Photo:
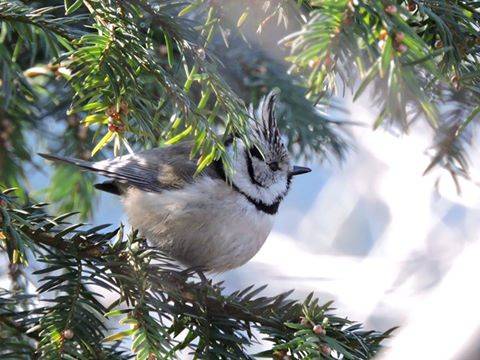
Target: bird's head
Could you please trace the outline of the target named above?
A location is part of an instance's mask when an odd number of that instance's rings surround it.
[[[292,165],[288,151],[281,137],[274,111],[279,91],[273,90],[262,100],[257,110],[250,109],[250,115],[255,124],[251,127],[251,137],[253,141],[253,145],[249,147],[238,141],[235,154],[233,154],[233,145],[228,146],[232,153],[234,173],[232,179],[233,184],[241,191],[252,199],[268,206],[277,206],[288,192],[292,176],[303,174],[312,171],[308,168]]]

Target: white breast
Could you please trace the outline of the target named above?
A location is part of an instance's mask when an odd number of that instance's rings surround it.
[[[182,189],[167,191],[160,193],[149,193],[131,188],[124,197],[124,206],[132,226],[137,229],[153,244],[172,256],[190,266],[201,266],[217,272],[221,272],[242,265],[257,253],[265,241],[272,228],[274,216],[257,210],[244,196],[234,190],[222,180],[215,180],[208,177],[202,177],[196,182]]]

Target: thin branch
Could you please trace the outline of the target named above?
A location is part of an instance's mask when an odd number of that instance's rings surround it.
[[[216,315],[224,315],[244,321],[284,330],[285,328],[282,323],[270,320],[266,318],[261,314],[243,310],[236,306],[227,303],[221,302],[211,297],[204,299],[191,299],[196,295],[188,291],[190,285],[185,282],[181,282],[177,279],[173,277],[167,278],[163,278],[166,282],[161,284],[163,290],[168,291],[181,289],[180,293],[181,297],[184,302],[189,302],[193,300],[205,300],[207,307]],[[69,252],[74,248],[72,244],[56,237],[48,233],[33,230],[25,226],[20,229],[34,242],[51,247],[64,252]],[[100,259],[107,255],[111,255],[111,252],[101,245],[96,245],[77,252],[76,256],[83,259]]]
[[[64,252],[68,252],[75,248],[71,243],[66,241],[51,234],[37,230],[32,230],[26,226],[21,227],[21,231],[33,241],[39,244],[49,246]],[[80,258],[100,258],[105,255],[106,255],[104,245],[98,244],[81,250],[76,253],[76,256]]]
[[[57,24],[63,18],[55,18],[55,21],[49,21],[42,15],[56,9],[53,7],[49,7],[38,9],[33,9],[15,4],[8,3],[0,4],[0,20],[4,21],[21,23],[38,27],[44,31],[48,31],[71,41],[75,39],[75,37],[71,35],[72,32]],[[65,18],[64,21],[71,21],[71,18]]]
[[[19,333],[32,339],[36,341],[40,341],[41,338],[36,333],[32,332],[28,332],[28,329],[21,325],[16,323],[8,318],[7,316],[3,315],[0,314],[0,323],[2,323],[7,326],[13,329]]]

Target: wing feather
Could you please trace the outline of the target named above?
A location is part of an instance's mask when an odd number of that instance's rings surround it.
[[[75,165],[85,170],[94,172],[109,178],[123,185],[135,187],[148,192],[159,192],[169,189],[179,189],[194,181],[194,176],[196,169],[196,162],[189,158],[191,144],[187,143],[174,145],[163,148],[157,148],[129,155],[122,156],[107,160],[96,162],[90,162],[69,157],[64,157],[48,154],[38,154],[46,159]],[[207,169],[206,173],[210,176],[216,177],[215,172]]]

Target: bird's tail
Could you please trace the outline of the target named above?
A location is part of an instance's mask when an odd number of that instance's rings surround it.
[[[74,158],[69,157],[65,157],[42,153],[37,153],[42,157],[48,160],[70,164],[75,165],[85,170],[93,171],[108,177],[112,177],[113,174],[109,172],[105,169],[101,167],[98,163],[94,163]],[[114,180],[96,184],[94,184],[94,187],[100,190],[108,192],[117,195],[122,195],[122,190]]]
[[[42,153],[38,153],[41,157],[45,158],[45,159],[57,162],[61,162],[70,164],[75,165],[83,169],[97,171],[99,170],[94,166],[94,163],[70,157],[57,156],[55,155]]]

